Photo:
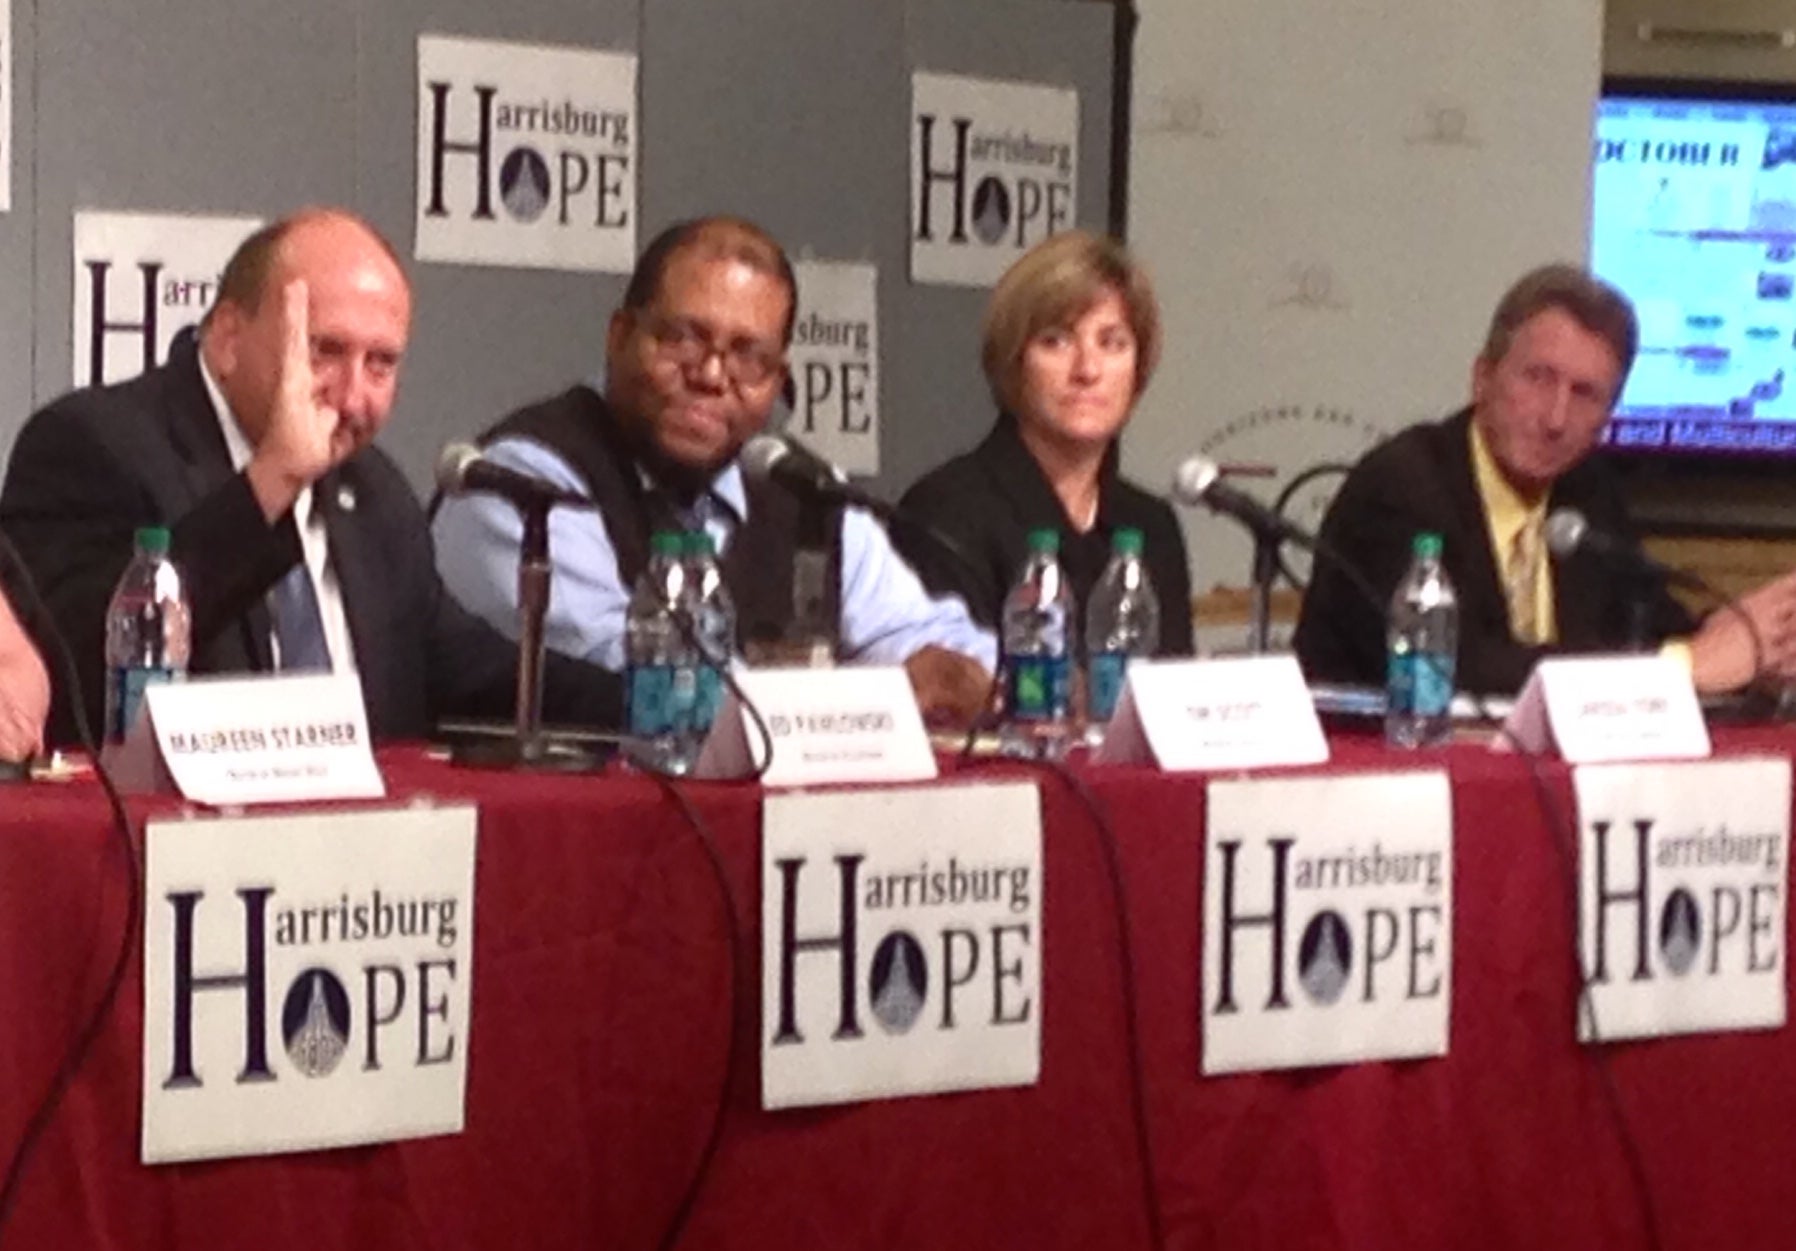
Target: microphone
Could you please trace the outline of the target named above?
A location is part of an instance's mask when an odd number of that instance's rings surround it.
[[[1563,560],[1582,550],[1635,576],[1663,581],[1711,596],[1716,595],[1715,589],[1698,576],[1657,561],[1633,544],[1592,527],[1585,516],[1576,508],[1563,507],[1553,510],[1545,522],[1544,534],[1547,547],[1554,556]]]
[[[1224,482],[1219,465],[1207,457],[1194,455],[1181,462],[1175,473],[1170,494],[1174,501],[1188,507],[1205,506],[1213,512],[1231,517],[1266,539],[1288,541],[1314,551],[1317,546],[1316,537],[1247,493]]]
[[[849,482],[841,469],[796,441],[780,435],[762,434],[750,439],[743,447],[739,459],[743,475],[751,481],[776,484],[804,500],[830,505],[855,505],[883,518],[891,513],[890,505]]]
[[[594,503],[586,495],[565,489],[538,477],[499,465],[487,459],[478,447],[465,443],[451,443],[444,448],[437,461],[436,476],[437,487],[446,495],[483,492],[501,495],[522,511],[559,505],[592,508]]]

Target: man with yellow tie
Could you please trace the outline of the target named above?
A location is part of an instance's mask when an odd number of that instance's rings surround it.
[[[1552,264],[1526,274],[1501,299],[1472,370],[1472,404],[1441,422],[1410,427],[1375,447],[1353,469],[1329,509],[1321,533],[1323,544],[1353,566],[1387,601],[1408,566],[1413,535],[1425,529],[1443,534],[1445,566],[1460,598],[1457,686],[1482,693],[1513,693],[1544,652],[1618,650],[1643,644],[1667,647],[1687,659],[1699,690],[1728,690],[1752,681],[1755,669],[1787,677],[1796,666],[1796,574],[1786,575],[1744,597],[1760,642],[1734,612],[1716,612],[1698,626],[1659,583],[1628,574],[1617,562],[1581,549],[1562,559],[1548,553],[1545,520],[1556,509],[1576,509],[1593,530],[1628,545],[1635,542],[1619,493],[1604,465],[1592,458],[1637,350],[1638,328],[1632,307],[1621,293],[1575,266]],[[1295,637],[1296,650],[1311,681],[1381,684],[1385,665],[1384,605],[1370,603],[1345,570],[1318,558]]]

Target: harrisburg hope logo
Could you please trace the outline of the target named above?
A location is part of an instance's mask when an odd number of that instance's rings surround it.
[[[799,1025],[798,958],[831,956],[837,963],[832,1041],[862,1038],[862,1012],[867,1011],[887,1035],[907,1035],[923,1018],[935,999],[934,1027],[945,1032],[967,1024],[1007,1026],[1029,1023],[1034,1008],[1033,984],[1026,984],[1023,951],[1036,944],[1031,867],[1024,865],[963,865],[954,857],[944,867],[925,863],[913,870],[862,874],[863,854],[835,856],[839,928],[833,933],[798,934],[799,891],[805,882],[806,857],[779,858],[778,1004],[774,1046],[801,1045],[807,1040]],[[860,957],[867,939],[864,911],[938,909],[958,913],[963,920],[918,933],[894,926],[872,941],[872,959],[864,969]],[[964,922],[964,917],[997,911],[1024,919],[983,926]],[[974,985],[982,989],[968,1005]]]
[[[495,221],[494,196],[510,219],[526,225],[538,222],[552,208],[551,223],[558,226],[583,225],[604,229],[627,227],[632,199],[629,112],[590,108],[571,100],[523,102],[499,99],[499,86],[481,83],[460,91],[450,81],[432,80],[427,85],[430,135],[426,217],[448,217],[454,207],[474,221]],[[451,193],[450,158],[462,162],[455,195]],[[451,136],[452,96],[460,125]],[[507,145],[495,162],[498,144]],[[469,130],[466,113],[474,114]]]
[[[1589,871],[1593,874],[1585,905],[1593,939],[1588,946],[1591,983],[1651,981],[1662,972],[1674,978],[1776,973],[1780,967],[1782,870],[1778,834],[1733,834],[1724,825],[1710,832],[1671,835],[1655,834],[1655,818],[1646,818],[1627,823],[1593,820],[1594,852]]]
[[[82,262],[88,282],[87,373],[84,385],[98,385],[109,380],[105,372],[107,342],[114,337],[128,338],[141,344],[141,366],[145,372],[158,365],[162,311],[168,309],[177,327],[195,322],[211,303],[217,288],[216,276],[193,278],[171,276],[164,281],[165,264],[158,260],[137,261],[135,283],[130,281],[128,271],[120,275],[128,280],[122,283],[113,282],[114,260],[105,258],[88,258]],[[136,307],[126,312],[122,308],[134,295]]]
[[[1020,251],[1073,224],[1073,155],[1071,142],[1038,140],[1029,132],[973,133],[974,119],[954,115],[944,126],[936,113],[919,113],[916,119],[919,150],[917,184],[918,199],[914,241],[929,243],[942,233],[949,244],[967,244],[971,237],[988,246],[1007,244]],[[997,167],[984,174],[969,190],[971,160]],[[946,207],[945,222],[936,210]]]
[[[199,994],[232,994],[243,998],[241,1061],[234,1082],[273,1082],[280,1076],[270,1062],[269,1018],[271,1005],[278,1008],[279,1040],[294,1070],[309,1078],[330,1076],[353,1054],[362,1072],[379,1072],[390,1061],[422,1067],[453,1062],[458,1041],[447,1025],[460,971],[458,954],[393,958],[390,953],[409,944],[422,951],[455,952],[459,943],[456,897],[395,897],[377,888],[364,895],[343,894],[329,904],[271,905],[272,886],[238,888],[236,908],[206,902],[205,891],[170,892],[164,897],[173,915],[172,1056],[163,1089],[197,1088],[205,1082],[195,1059],[195,1000]],[[241,968],[199,971],[194,968],[196,925],[239,927],[244,961]],[[270,945],[279,949],[333,948],[342,955],[338,962],[311,962],[284,985],[270,985]],[[390,1029],[403,1023],[401,1053],[382,1052]],[[389,953],[379,958],[358,958],[357,945]]]
[[[1388,993],[1408,1002],[1438,998],[1443,983],[1437,945],[1442,925],[1443,855],[1438,851],[1386,851],[1376,841],[1368,851],[1347,850],[1312,856],[1292,856],[1297,839],[1286,837],[1265,840],[1271,860],[1271,893],[1264,912],[1248,911],[1258,903],[1240,898],[1241,839],[1219,841],[1221,889],[1215,941],[1221,946],[1213,1014],[1236,1014],[1250,992],[1255,1010],[1275,1011],[1291,1009],[1289,952],[1296,951],[1296,982],[1311,1003],[1326,1008],[1351,997],[1370,1004]],[[1263,983],[1254,975],[1258,968],[1239,953],[1241,935],[1263,930],[1269,958]],[[1302,913],[1292,901],[1293,892],[1313,892],[1319,897],[1316,909]],[[1350,907],[1341,897],[1356,891],[1376,892],[1379,901]],[[1237,990],[1246,981],[1251,991]]]

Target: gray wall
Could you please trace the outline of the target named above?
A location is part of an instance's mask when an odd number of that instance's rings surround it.
[[[977,328],[984,292],[910,286],[906,274],[907,132],[911,68],[1027,79],[1077,87],[1082,111],[1079,222],[1101,226],[1108,189],[1112,11],[1108,5],[1060,0],[512,0],[149,0],[14,0],[14,212],[0,217],[0,283],[31,298],[0,303],[0,446],[7,447],[30,410],[68,389],[72,214],[76,208],[279,215],[305,203],[340,202],[364,212],[409,255],[413,228],[415,36],[427,32],[638,51],[642,113],[639,244],[672,220],[708,211],[735,211],[763,221],[799,257],[875,260],[881,267],[883,466],[875,486],[895,492],[928,466],[973,441],[991,414],[977,366]],[[622,293],[622,277],[414,263],[416,318],[401,400],[383,442],[422,486],[440,445],[599,368],[604,317]]]

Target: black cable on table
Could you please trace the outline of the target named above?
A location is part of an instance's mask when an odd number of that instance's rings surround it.
[[[664,793],[677,808],[696,835],[710,865],[717,890],[728,955],[727,1029],[722,1071],[714,1114],[701,1153],[667,1228],[657,1245],[664,1251],[669,1251],[679,1243],[712,1168],[734,1094],[738,1033],[737,1024],[739,973],[743,964],[734,891],[715,835],[679,784],[667,775],[650,772]]]
[[[22,593],[24,614],[36,628],[31,632],[48,643],[59,668],[74,715],[77,737],[92,759],[94,770],[110,806],[117,849],[126,868],[127,904],[116,953],[99,997],[75,1034],[49,1084],[34,1107],[0,1184],[0,1243],[15,1210],[23,1180],[42,1139],[99,1036],[119,996],[127,970],[135,936],[141,926],[142,888],[129,817],[122,797],[103,761],[86,714],[86,706],[72,653],[21,557],[6,536],[0,533],[0,550],[15,575],[15,585]]]
[[[1541,767],[1542,756],[1525,748],[1507,728],[1499,727],[1498,733],[1525,761],[1542,818],[1547,827],[1566,894],[1573,938],[1571,953],[1577,988],[1577,1009],[1587,1035],[1583,1049],[1591,1062],[1621,1146],[1623,1157],[1635,1194],[1650,1251],[1662,1251],[1663,1243],[1656,1199],[1639,1142],[1623,1102],[1598,1024],[1591,985],[1577,940],[1580,927],[1577,870],[1578,832],[1574,821],[1558,803]]]
[[[1098,799],[1083,780],[1063,762],[1052,758],[999,757],[973,763],[1022,764],[1053,775],[1068,789],[1084,809],[1098,833],[1117,924],[1119,973],[1123,1000],[1123,1025],[1130,1077],[1129,1088],[1142,1191],[1143,1210],[1149,1229],[1151,1247],[1157,1250],[1166,1246],[1163,1220],[1156,1185],[1157,1172],[1148,1121],[1137,987],[1128,907],[1119,846],[1115,831]]]

